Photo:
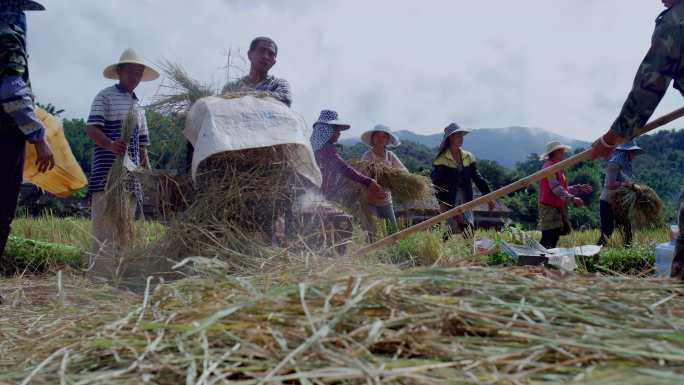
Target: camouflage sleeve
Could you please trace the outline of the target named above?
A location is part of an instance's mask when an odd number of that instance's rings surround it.
[[[655,110],[668,88],[680,59],[683,35],[678,26],[658,28],[654,34],[651,47],[647,53],[636,74],[632,89],[627,98],[620,113],[611,128],[614,133],[624,138],[632,138],[637,134],[636,130],[644,126]]]
[[[12,117],[18,127],[26,137],[30,143],[34,143],[40,140],[44,137],[44,127],[34,111],[34,102],[30,86],[26,83],[20,75],[15,75],[11,76],[4,76],[0,84],[0,104],[5,113]]]

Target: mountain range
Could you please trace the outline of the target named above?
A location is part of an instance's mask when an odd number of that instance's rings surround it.
[[[590,144],[589,142],[568,138],[540,128],[517,127],[475,129],[465,137],[463,148],[473,153],[477,158],[495,161],[507,168],[513,168],[517,162],[525,160],[530,154],[543,152],[547,143],[551,141],[559,141],[575,148],[587,148]],[[421,144],[431,148],[438,147],[442,139],[442,133],[424,135],[405,130],[395,132],[402,141],[409,141]],[[359,142],[360,138],[342,139],[340,143],[344,145],[352,145]]]

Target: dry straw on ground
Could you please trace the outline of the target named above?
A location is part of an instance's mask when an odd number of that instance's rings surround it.
[[[651,188],[645,185],[635,185],[627,187],[621,187],[616,194],[616,203],[615,207],[616,215],[622,218],[628,218],[636,225],[641,227],[650,225],[659,218],[663,203],[655,191]]]
[[[7,299],[0,346],[0,384],[26,383],[123,384],[144,383],[167,384],[454,384],[540,384],[578,383],[615,384],[679,384],[684,378],[684,343],[680,332],[684,327],[684,286],[667,281],[572,276],[561,278],[538,269],[422,269],[400,272],[389,266],[377,266],[375,272],[323,274],[289,284],[298,274],[283,274],[250,278],[218,276],[181,281],[157,287],[152,282],[142,297],[125,296],[69,282],[58,288],[55,282],[10,282],[1,289]]]

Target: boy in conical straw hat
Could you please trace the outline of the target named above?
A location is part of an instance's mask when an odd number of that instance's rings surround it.
[[[110,86],[99,92],[93,101],[87,123],[87,133],[94,143],[92,168],[89,179],[89,195],[91,199],[92,239],[91,249],[87,263],[88,271],[87,275],[93,279],[110,279],[115,277],[118,268],[116,260],[118,255],[127,248],[126,237],[119,233],[115,225],[105,214],[105,187],[108,175],[117,157],[127,155],[131,162],[138,167],[149,168],[149,163],[146,147],[150,143],[147,124],[144,112],[134,91],[140,82],[156,80],[160,74],[148,65],[136,50],[129,48],[124,51],[117,62],[106,67],[103,72],[105,78],[119,81],[114,85]],[[126,141],[121,138],[123,125],[130,113],[134,124],[130,140]],[[133,188],[139,201],[141,197],[140,187],[134,184]],[[135,204],[131,204],[131,210],[135,211]]]

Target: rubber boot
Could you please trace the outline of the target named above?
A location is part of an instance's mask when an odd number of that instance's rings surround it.
[[[601,233],[600,237],[597,242],[596,245],[601,246],[605,246],[607,243],[607,236],[606,238],[605,234]]]
[[[0,229],[0,275],[3,275],[9,277],[15,274],[16,270],[16,265],[13,257],[7,256],[4,252],[7,241],[10,233],[10,228]]]
[[[684,280],[684,237],[681,236],[677,238],[675,247],[674,256],[671,268],[671,278],[675,279]]]

